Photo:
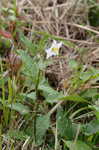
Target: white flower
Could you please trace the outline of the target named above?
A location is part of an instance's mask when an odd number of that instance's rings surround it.
[[[58,42],[55,40],[54,40],[50,48],[45,49],[45,50],[47,54],[46,58],[48,59],[49,57],[53,56],[57,56],[59,54],[59,50],[63,43],[62,42]]]

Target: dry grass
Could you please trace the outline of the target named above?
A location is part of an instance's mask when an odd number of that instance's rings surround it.
[[[92,29],[92,27],[90,27],[88,19],[88,15],[89,7],[86,0],[42,0],[23,0],[19,1],[17,0],[17,4],[18,10],[20,15],[23,16],[28,23],[31,24],[30,30],[38,31],[38,30],[50,33],[51,34],[53,34],[59,37],[61,37],[72,42],[73,42],[77,43],[79,47],[88,46],[88,48],[95,48],[96,45],[95,38],[97,39],[99,35],[98,29]],[[90,34],[88,34],[88,32],[97,34],[95,35],[90,36]]]
[[[88,13],[90,6],[89,7],[86,0],[43,0],[16,0],[18,10],[18,14],[28,23],[31,25],[30,30],[38,31],[38,30],[47,32],[51,34],[53,34],[57,36],[62,36],[62,37],[70,40],[71,41],[77,42],[83,44],[89,44],[87,45],[93,44],[94,40],[92,37],[91,35],[91,37],[85,32],[92,32],[96,34],[97,37],[99,35],[99,31],[98,33],[97,29],[92,29],[92,27],[90,27],[88,19]],[[7,3],[7,0],[5,1],[2,0],[1,2],[1,6],[3,5],[7,7],[13,7],[13,0],[11,3],[11,0]]]

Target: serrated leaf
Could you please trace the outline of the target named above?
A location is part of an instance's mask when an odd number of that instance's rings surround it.
[[[36,83],[38,78],[39,68],[40,70],[39,65],[32,57],[28,56],[30,55],[25,51],[21,50],[17,52],[20,54],[20,55],[23,62],[23,71],[24,75],[28,76],[29,78],[30,76],[30,80],[31,78],[33,82]]]
[[[7,106],[7,107],[11,108],[11,109],[16,111],[23,115],[25,115],[29,113],[30,111],[29,107],[24,105],[20,103],[14,103]]]
[[[87,124],[82,126],[83,128],[82,127],[83,131],[84,134],[90,136],[88,135],[92,135],[98,132],[99,132],[99,120],[95,120],[91,121],[91,122]]]
[[[41,145],[44,140],[44,135],[45,137],[46,132],[50,125],[50,116],[48,115],[43,115],[39,117],[37,117],[36,122],[36,143],[37,145]]]
[[[37,51],[37,46],[34,42],[33,44],[32,41],[25,36],[24,35],[23,33],[20,33],[20,39],[21,41],[25,46],[28,50],[28,51],[32,52],[32,53],[34,56]]]
[[[66,138],[64,139],[72,140],[75,136],[77,131],[77,127],[73,124],[72,123],[70,119],[68,118],[67,117],[63,110],[64,109],[59,108],[61,109],[58,109],[57,116],[57,123],[58,133],[60,136]]]
[[[67,146],[69,149],[70,150],[92,150],[87,144],[81,141],[76,141],[75,143],[72,141],[67,141],[65,142]]]

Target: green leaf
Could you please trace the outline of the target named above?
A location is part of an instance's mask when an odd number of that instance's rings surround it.
[[[78,67],[78,65],[77,61],[76,61],[72,59],[73,60],[69,60],[69,64],[70,68],[75,69],[79,68]]]
[[[96,116],[96,117],[99,121],[99,100],[98,102],[97,100],[95,105],[89,105],[89,109],[90,107],[93,111],[94,109],[94,112]]]
[[[59,92],[50,87],[48,83],[45,81],[43,82],[41,82],[38,88],[40,90],[43,92],[43,96],[45,97],[47,102],[52,103],[57,102],[59,100],[65,100],[79,102],[87,102],[87,100],[86,100],[80,96],[76,94],[72,95],[64,96],[62,92]]]
[[[68,118],[67,118],[66,114],[61,107],[59,110],[58,108],[57,117],[57,122],[58,134],[62,136],[60,137],[64,137],[66,139],[71,140],[75,137],[77,130],[77,126],[76,126],[73,124],[72,123],[70,119]]]
[[[65,143],[69,149],[70,150],[92,150],[87,144],[81,141],[76,141],[76,143],[75,143],[72,141],[66,141]]]
[[[30,93],[26,94],[28,93],[23,93],[19,95],[22,97],[22,98],[27,100],[27,102],[29,98],[30,100],[31,98],[32,102],[35,102],[36,98],[36,92],[32,92]]]
[[[85,82],[87,81],[92,77],[93,73],[90,71],[85,71],[87,72],[81,72],[80,77],[81,81],[82,79],[84,83]]]
[[[88,135],[92,135],[98,132],[99,134],[99,120],[95,120],[91,121],[91,122],[87,124],[82,126],[83,132],[84,134],[90,136]]]
[[[26,97],[32,99],[34,102],[36,99],[36,92],[32,92],[28,94],[26,94]]]
[[[42,81],[39,85],[38,89],[41,91],[42,91],[43,95],[45,98],[47,102],[52,103],[57,102],[58,99],[64,95],[62,93],[55,90],[51,87],[50,86],[45,79],[44,81]]]
[[[48,115],[43,115],[38,117],[37,116],[36,123],[36,143],[37,145],[41,145],[43,143],[45,134],[46,134],[46,132],[50,125],[50,116]]]
[[[23,141],[27,139],[29,136],[25,134],[25,132],[17,130],[12,130],[14,129],[10,130],[9,130],[7,134],[7,136],[11,138],[12,140],[12,138],[16,140],[23,140]]]
[[[89,89],[85,91],[81,94],[83,96],[81,97],[88,98],[88,97],[91,98],[95,96],[99,95],[97,91],[97,89]]]
[[[47,42],[49,37],[47,35],[43,35],[39,41],[38,46],[38,51],[44,52],[45,46]]]
[[[40,70],[39,65],[39,64],[40,63],[36,62],[36,60],[29,56],[29,54],[25,51],[21,50],[17,52],[20,54],[20,55],[23,62],[23,71],[24,75],[25,75],[29,77],[30,77],[30,80],[31,78],[33,82],[36,83],[38,78],[39,68]]]
[[[20,39],[21,41],[28,50],[28,51],[32,52],[32,53],[34,56],[37,52],[37,46],[34,42],[33,44],[32,41],[26,37],[25,37],[23,33],[21,31],[20,35]]]
[[[76,94],[72,95],[66,96],[60,98],[60,100],[65,100],[77,102],[87,102],[87,100],[86,100],[80,96]]]
[[[23,63],[22,70],[24,74],[30,77],[33,75],[33,62],[34,64],[33,60],[26,51],[21,50],[19,51],[18,52],[18,53],[21,57]]]
[[[20,103],[14,103],[7,106],[7,107],[11,108],[11,109],[16,111],[23,115],[28,114],[30,111],[29,107],[24,105]]]
[[[80,79],[84,82],[88,81],[89,80],[93,80],[95,82],[99,80],[99,70],[92,67],[91,69],[85,72],[81,72],[80,75]]]

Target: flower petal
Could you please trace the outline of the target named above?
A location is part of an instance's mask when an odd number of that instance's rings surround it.
[[[59,50],[63,43],[62,42],[58,42],[55,40],[53,40],[53,42],[50,48],[45,49],[46,54],[47,52],[47,58],[46,56],[47,59],[52,56],[57,56],[59,54]]]

